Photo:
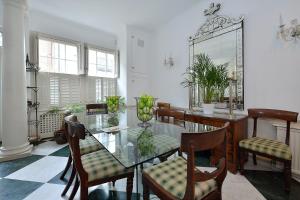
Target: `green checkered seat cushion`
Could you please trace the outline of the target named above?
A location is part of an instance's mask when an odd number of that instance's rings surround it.
[[[104,148],[99,141],[97,141],[94,137],[90,136],[86,136],[84,140],[80,140],[79,147],[80,145],[80,154],[82,155],[96,151],[97,151]]]
[[[166,135],[155,135],[153,138],[153,139],[155,146],[156,153],[160,154],[173,150],[177,148],[179,148],[180,144],[179,144],[178,140],[173,137]]]
[[[84,170],[88,173],[88,181],[90,182],[94,180],[111,177],[118,175],[133,171],[131,170],[133,169],[127,169],[116,160],[106,149],[102,149],[102,150],[97,151],[87,154],[81,156],[81,159]]]
[[[239,146],[243,148],[258,152],[263,153],[283,159],[287,160],[291,160],[292,158],[292,154],[290,149],[289,146],[281,142],[274,140],[256,137],[254,137],[252,138],[246,139],[239,142]]]
[[[174,197],[182,200],[185,194],[187,177],[187,161],[181,157],[177,157],[176,159],[169,160],[148,168],[144,170],[144,173],[151,177],[152,180],[162,187],[167,191]],[[197,182],[195,185],[195,199],[199,200],[203,198],[213,191],[217,189],[217,182],[213,179],[203,182]]]

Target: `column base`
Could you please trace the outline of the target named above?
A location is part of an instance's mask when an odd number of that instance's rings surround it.
[[[17,147],[12,148],[8,148],[2,147],[0,149],[0,162],[12,160],[25,157],[30,156],[32,151],[33,145],[32,145],[27,142],[25,144]]]

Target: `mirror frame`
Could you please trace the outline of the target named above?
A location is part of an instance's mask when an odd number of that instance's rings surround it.
[[[221,8],[221,3],[216,5],[212,3],[209,9],[204,10],[204,15],[208,17],[206,21],[197,31],[194,35],[189,38],[189,66],[193,65],[194,59],[194,46],[199,43],[205,41],[209,40],[233,31],[237,31],[237,36],[236,41],[237,45],[237,50],[236,57],[237,65],[240,65],[243,70],[241,83],[242,85],[242,103],[240,108],[234,108],[240,110],[244,110],[245,100],[244,102],[245,97],[244,86],[244,45],[244,16],[240,16],[239,18],[235,19],[227,16],[221,15],[217,15],[216,12]],[[192,109],[194,105],[193,104],[194,93],[195,87],[189,89],[189,108]],[[237,86],[236,89],[237,91]]]

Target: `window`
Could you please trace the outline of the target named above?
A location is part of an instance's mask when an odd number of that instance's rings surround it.
[[[106,96],[113,96],[117,94],[117,90],[116,85],[117,87],[117,83],[116,79],[102,78],[100,79],[96,79],[96,102],[99,102],[104,101]]]
[[[99,49],[95,49],[87,48],[87,52],[81,51],[82,43],[80,42],[72,42],[72,40],[66,39],[61,39],[54,36],[49,36],[44,34],[32,32],[32,38],[31,42],[32,52],[37,52],[37,56],[40,69],[38,76],[38,80],[39,86],[38,95],[40,103],[40,110],[45,111],[54,106],[61,107],[74,103],[91,103],[100,102],[105,100],[105,96],[116,95],[117,87],[117,80],[116,57],[114,51],[107,51]],[[79,76],[81,73],[81,64],[86,63],[88,68],[87,76]],[[81,58],[87,59],[82,61],[81,63]]]
[[[63,107],[69,104],[74,103],[79,103],[80,101],[80,79],[78,76],[70,75],[59,75],[53,74],[49,76],[49,92],[50,106],[54,106]]]
[[[115,78],[116,76],[116,69],[115,54],[112,52],[107,52],[99,50],[93,49],[88,49],[88,75],[91,76],[104,77]]]
[[[59,104],[59,79],[56,77],[50,77],[50,105],[53,106],[58,106]]]
[[[116,92],[117,88],[117,81],[116,79],[112,79],[107,78],[103,79],[103,97],[108,96],[112,96],[116,95],[117,91]]]
[[[96,102],[101,102],[102,100],[102,79],[97,79],[96,82]]]
[[[61,73],[70,74],[78,74],[79,62],[79,47],[73,44],[54,40],[50,39],[39,38],[38,41],[38,54],[40,71],[43,72]]]

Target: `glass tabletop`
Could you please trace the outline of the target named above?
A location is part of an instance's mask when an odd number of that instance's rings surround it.
[[[153,119],[150,122],[151,126],[144,128],[138,126],[139,121],[136,116],[136,108],[128,108],[123,112],[115,114],[98,114],[88,115],[85,113],[80,113],[76,114],[78,117],[80,122],[84,124],[86,129],[121,163],[126,167],[132,167],[170,152],[175,151],[180,147],[181,133],[185,132],[186,133],[193,132],[202,133],[217,129],[217,127],[189,122],[185,122],[185,127],[167,123],[163,123]],[[103,132],[103,129],[110,127],[116,127],[120,130],[112,133]]]

